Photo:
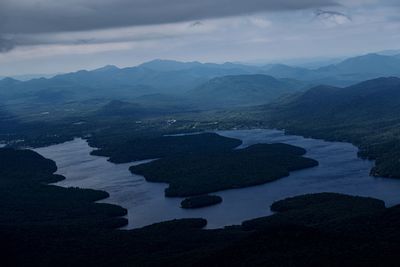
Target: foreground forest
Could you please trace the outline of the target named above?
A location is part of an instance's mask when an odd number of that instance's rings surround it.
[[[174,266],[253,266],[257,265],[270,266],[294,266],[391,266],[399,260],[400,234],[398,226],[400,222],[400,206],[386,208],[381,200],[328,193],[300,196],[277,202],[270,207],[277,213],[271,216],[247,221],[240,225],[217,230],[201,230],[207,223],[202,219],[187,219],[165,222],[134,230],[112,230],[125,222],[119,216],[126,214],[123,208],[105,204],[94,204],[93,201],[107,196],[104,192],[89,190],[65,189],[43,184],[43,182],[51,182],[63,178],[52,174],[55,170],[54,162],[43,158],[34,152],[8,149],[0,149],[0,162],[19,162],[18,169],[12,164],[1,165],[2,200],[3,206],[0,224],[2,259],[2,266]],[[18,193],[18,197],[6,197],[11,187]]]

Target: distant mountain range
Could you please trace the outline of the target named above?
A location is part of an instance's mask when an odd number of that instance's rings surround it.
[[[271,75],[277,78],[288,78],[306,81],[316,84],[320,84],[320,81],[326,81],[323,83],[330,85],[341,85],[355,83],[370,78],[374,78],[382,76],[395,76],[400,75],[400,54],[393,55],[388,52],[391,55],[371,54],[350,58],[338,63],[315,69],[311,69],[299,67],[295,67],[282,64],[272,64],[261,66],[255,66],[232,63],[217,64],[213,63],[187,62],[183,62],[168,60],[156,60],[145,63],[135,67],[121,68],[111,65],[91,71],[83,70],[71,73],[59,75],[50,78],[42,79],[35,79],[35,81],[26,81],[31,85],[38,84],[49,87],[54,86],[54,82],[63,82],[73,85],[78,84],[85,87],[99,87],[115,86],[120,87],[135,86],[139,85],[151,87],[153,90],[171,93],[187,91],[215,77],[228,75],[259,74]]]
[[[82,70],[77,72],[59,75],[49,79],[43,78],[35,79],[23,82],[11,78],[7,78],[0,81],[0,98],[14,98],[28,97],[37,102],[46,101],[49,97],[63,101],[79,100],[93,98],[113,98],[122,99],[138,97],[142,95],[159,93],[168,94],[180,94],[195,88],[208,80],[218,76],[244,74],[251,73],[246,66],[231,64],[203,64],[195,62],[191,63],[184,63],[173,61],[165,61],[157,60],[135,67],[121,69],[114,66],[108,66],[91,71]]]
[[[8,78],[12,78],[21,81],[27,81],[32,79],[45,78],[51,78],[57,75],[59,75],[59,73],[55,74],[28,74],[18,75],[14,75],[10,77],[11,76],[0,76],[0,80],[1,80],[8,77]]]
[[[51,78],[41,78],[24,81],[8,78],[0,80],[0,103],[9,105],[18,103],[55,104],[93,99],[133,101],[144,101],[151,106],[153,100],[158,103],[172,101],[173,104],[193,104],[211,107],[231,107],[260,104],[269,102],[281,96],[317,85],[346,86],[370,79],[391,76],[400,76],[400,55],[391,55],[370,54],[347,59],[339,63],[315,69],[310,69],[279,64],[260,66],[254,66],[232,63],[219,64],[194,62],[182,62],[167,60],[154,60],[135,67],[121,68],[111,65],[90,71],[83,70],[55,76]]]

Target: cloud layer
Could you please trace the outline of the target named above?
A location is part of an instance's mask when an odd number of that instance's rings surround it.
[[[324,57],[360,54],[392,48],[397,49],[400,42],[399,0],[201,0],[22,0],[0,0],[0,75],[40,72],[68,71],[84,68],[93,68],[108,64],[128,66],[156,58],[165,58],[190,61],[194,60],[219,62],[228,61],[247,61],[257,62],[287,58]]]
[[[7,52],[11,50],[15,47],[15,45],[13,41],[2,37],[0,35],[0,53]]]
[[[178,22],[245,14],[257,12],[291,10],[296,10],[310,8],[318,8],[335,5],[335,0],[213,0],[98,0],[1,0],[0,13],[0,33],[6,34],[35,33],[69,31],[81,31],[140,25],[158,24]]]

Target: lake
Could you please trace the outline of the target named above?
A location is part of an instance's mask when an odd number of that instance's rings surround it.
[[[371,161],[363,160],[357,157],[357,148],[350,143],[331,142],[292,135],[285,135],[283,131],[276,130],[257,129],[247,130],[217,131],[221,135],[241,139],[244,147],[258,143],[285,143],[302,147],[307,150],[306,156],[320,161],[318,167],[292,172],[289,176],[273,182],[262,185],[239,189],[227,190],[215,193],[223,198],[223,203],[215,206],[192,210],[180,209],[181,198],[164,198],[164,190],[168,185],[159,183],[149,183],[141,176],[129,173],[129,167],[146,161],[123,164],[115,164],[108,162],[107,158],[89,155],[93,148],[89,147],[85,140],[78,138],[66,143],[35,149],[40,154],[55,161],[58,167],[57,173],[65,176],[66,180],[60,182],[55,185],[67,187],[78,187],[104,190],[110,193],[110,197],[100,202],[117,204],[127,209],[129,223],[125,229],[137,228],[154,223],[177,218],[205,218],[208,222],[207,228],[219,228],[229,225],[240,224],[242,221],[271,214],[269,207],[274,201],[301,194],[321,192],[334,192],[354,195],[375,197],[384,200],[388,207],[400,203],[400,180],[372,177],[368,175],[373,165]]]

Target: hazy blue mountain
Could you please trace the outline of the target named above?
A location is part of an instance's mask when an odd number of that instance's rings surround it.
[[[396,75],[400,75],[400,59],[394,56],[389,56],[374,54],[370,54],[362,56],[347,59],[338,64],[325,67],[318,69],[319,72],[327,72],[333,74],[338,74],[342,75],[345,74],[350,75],[354,74],[355,75],[359,74],[368,75],[385,76]]]
[[[331,65],[314,70],[310,69],[279,64],[275,64],[263,66],[254,66],[232,63],[217,64],[213,63],[185,62],[166,60],[154,60],[135,67],[121,68],[110,65],[91,71],[84,70],[60,75],[50,78],[42,78],[23,81],[7,78],[0,81],[0,96],[3,103],[16,103],[53,104],[71,101],[79,101],[98,98],[107,99],[131,100],[143,95],[182,95],[201,87],[213,78],[226,76],[264,74],[279,78],[292,79],[315,85],[323,84],[337,86],[346,86],[373,78],[389,76],[400,76],[400,56],[387,56],[375,54],[369,54],[348,59],[337,64]],[[243,101],[237,101],[239,97],[235,95],[226,96],[226,103],[230,105],[257,103],[264,101],[270,101],[271,97],[264,93],[265,98],[260,96],[261,89],[255,85],[260,82],[256,76],[249,76],[244,82],[250,85],[254,92],[242,96]],[[238,82],[224,80],[229,86],[238,90]],[[220,99],[224,91],[219,87]],[[215,86],[213,81],[208,86]],[[256,79],[253,83],[251,78]]]
[[[143,63],[144,64],[139,65],[139,67],[145,68],[157,71],[174,71],[185,70],[196,67],[202,66],[202,63],[198,62],[181,62],[173,60],[165,60],[158,59],[147,62]]]
[[[330,85],[338,84],[348,84],[361,81],[370,78],[380,77],[381,76],[400,75],[400,59],[399,54],[394,51],[390,55],[374,54],[370,54],[349,58],[336,64],[332,64],[316,69],[310,69],[302,67],[296,67],[283,64],[271,64],[263,66],[254,66],[232,63],[217,64],[213,63],[187,62],[182,62],[170,60],[155,60],[144,63],[136,67],[120,68],[110,65],[91,71],[80,71],[56,76],[48,80],[52,80],[77,83],[81,86],[101,86],[105,87],[110,85],[122,87],[137,85],[145,85],[164,93],[172,93],[167,90],[179,92],[192,89],[203,82],[209,79],[220,76],[228,75],[251,74],[265,74],[273,76],[277,78],[289,78],[298,79],[315,82],[324,81]]]
[[[204,107],[216,107],[220,108],[240,106],[246,106],[264,104],[272,101],[284,95],[293,93],[306,87],[303,82],[286,79],[277,79],[271,76],[258,74],[253,75],[242,75],[218,77],[210,80],[197,88],[188,92],[187,96],[197,103]]]
[[[231,69],[236,69],[248,72],[260,71],[260,67],[242,64],[239,64],[228,62],[222,64],[212,63],[201,63],[196,61],[192,62],[182,62],[171,60],[165,60],[157,59],[152,61],[147,62],[140,65],[137,67],[145,68],[157,71],[169,72],[174,71],[179,71],[193,69],[199,70],[202,69],[204,70],[209,69],[223,69],[227,70]]]
[[[382,55],[389,56],[393,56],[400,55],[400,50],[396,49],[392,49],[394,50],[385,50],[378,52],[377,53],[377,54]]]
[[[6,77],[1,80],[0,81],[1,84],[5,86],[11,86],[16,85],[21,83],[22,82],[18,80],[10,77]]]
[[[389,119],[396,116],[400,110],[400,78],[393,77],[381,78],[366,81],[349,87],[343,88],[328,86],[318,86],[311,89],[293,99],[290,103],[283,107],[285,113],[290,114],[297,118],[300,117],[317,118],[319,119],[326,118],[328,124],[335,120],[343,124],[345,121],[368,120],[368,121]]]
[[[16,97],[19,93],[19,91],[15,89],[23,82],[8,77],[1,80],[0,81],[0,101],[2,102],[6,102],[7,99]]]
[[[334,58],[329,57],[325,58],[326,57],[320,57],[322,58],[317,58],[305,60],[290,60],[283,63],[291,66],[295,66],[310,69],[316,69],[325,66],[335,64],[342,62],[345,58],[346,57],[332,57]]]
[[[51,78],[59,74],[22,74],[20,75],[4,76],[0,76],[0,80],[9,77],[7,78],[12,78],[21,81],[26,81],[34,79],[43,78]]]
[[[296,79],[298,80],[307,81],[316,85],[322,84],[338,86],[348,86],[365,80],[390,76],[400,76],[400,56],[390,56],[375,54],[368,54],[366,55],[349,58],[339,63],[326,66],[313,70],[299,67],[295,67],[279,64],[272,65],[264,67],[265,73],[275,77]]]
[[[265,71],[269,75],[279,78],[291,78],[302,77],[303,79],[307,79],[311,77],[314,75],[314,71],[304,68],[298,67],[294,67],[282,64],[274,64],[272,65],[268,65],[264,67]]]
[[[246,67],[240,68],[236,65],[224,64],[220,65],[216,64],[184,63],[173,61],[162,61],[158,60],[143,64],[139,66],[120,69],[114,66],[107,66],[96,70],[90,71],[84,70],[72,73],[62,75],[58,75],[53,78],[48,80],[49,83],[54,82],[65,82],[89,87],[102,88],[111,86],[119,88],[141,85],[153,88],[151,93],[158,92],[171,93],[189,90],[191,86],[195,85],[211,78],[222,75],[235,74],[249,72]]]
[[[111,65],[90,71],[84,70],[55,76],[49,79],[42,78],[21,82],[11,79],[5,79],[0,81],[0,97],[4,97],[4,102],[11,101],[18,101],[26,103],[42,104],[58,102],[79,101],[96,98],[113,99],[123,100],[136,98],[142,95],[161,94],[178,95],[195,88],[215,77],[228,75],[246,74],[262,70],[248,66],[229,63],[221,64],[204,64],[196,62],[191,62],[187,63],[174,61],[160,60],[155,60],[136,67],[120,68]]]
[[[93,70],[93,72],[111,72],[120,70],[121,69],[114,65],[106,65],[106,66]]]
[[[371,173],[376,176],[393,177],[400,178],[400,139],[399,135],[400,121],[398,115],[400,111],[400,78],[392,77],[369,80],[346,88],[340,88],[328,86],[320,86],[310,89],[304,93],[283,102],[275,103],[261,108],[261,116],[267,119],[269,124],[274,127],[281,128],[306,136],[310,136],[323,139],[352,142],[360,147],[360,156],[376,160],[376,164]]]

